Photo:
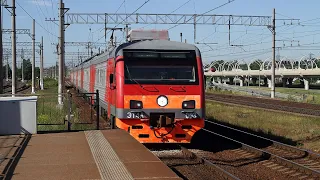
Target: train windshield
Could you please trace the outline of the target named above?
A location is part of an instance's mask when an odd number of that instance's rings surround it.
[[[124,52],[125,70],[125,84],[132,84],[136,83],[143,84],[179,84],[183,85],[192,84],[198,84],[197,65],[196,57],[194,52]]]

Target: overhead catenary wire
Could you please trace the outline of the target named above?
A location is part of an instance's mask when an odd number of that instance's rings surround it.
[[[220,8],[235,1],[236,0],[227,0],[229,1],[219,6],[207,11],[205,13],[199,14],[201,15],[205,15],[205,14]],[[169,28],[168,30],[170,30],[182,24],[186,24],[184,23],[178,23],[180,24],[176,24],[176,25]],[[190,21],[193,17],[192,15],[186,22]]]
[[[39,22],[35,21],[36,23],[37,24],[48,33],[51,34],[51,35],[56,37],[57,38],[59,37],[55,35],[51,32],[42,26]],[[31,19],[35,19],[20,5],[17,1],[16,4],[28,15]]]
[[[189,0],[187,1],[174,10],[169,13],[170,14],[174,13],[175,12],[183,7],[191,1],[192,0]],[[147,27],[151,25],[152,24],[148,24],[148,25],[142,27],[142,29]]]
[[[139,10],[151,0],[147,0],[133,12],[128,16],[130,16],[137,12]],[[123,23],[123,22],[127,20],[127,17],[124,19],[119,23],[115,26],[113,27],[115,28],[119,25]],[[104,36],[103,36],[96,41],[95,42],[95,43],[102,39]],[[107,31],[107,35],[110,31],[111,33],[111,29],[108,33]]]

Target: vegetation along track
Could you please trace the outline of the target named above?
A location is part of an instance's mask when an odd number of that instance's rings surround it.
[[[247,96],[227,95],[223,94],[207,93],[206,95],[206,99],[220,102],[225,103],[235,104],[239,105],[248,106],[259,108],[269,109],[286,112],[290,112],[300,114],[314,116],[320,116],[320,105],[304,103],[300,103],[287,101],[272,99],[262,98],[258,98]]]

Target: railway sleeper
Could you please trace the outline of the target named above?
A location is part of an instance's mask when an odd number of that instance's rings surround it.
[[[290,148],[275,142],[273,142],[273,146],[279,149],[291,152],[296,153],[302,156],[299,158],[304,158],[310,155],[311,154],[306,151],[302,150],[301,150]]]
[[[236,177],[228,172],[217,165],[213,163],[208,160],[205,159],[198,156],[194,153],[190,151],[182,146],[180,146],[181,149],[184,156],[190,159],[196,160],[199,163],[204,164],[211,168],[213,168],[218,175],[226,179],[234,180],[238,180],[240,179]]]

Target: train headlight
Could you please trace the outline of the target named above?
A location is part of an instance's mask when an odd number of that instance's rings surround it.
[[[195,109],[195,100],[191,100],[187,101],[183,101],[182,105],[182,109]]]
[[[130,100],[130,108],[133,109],[142,109],[143,108],[143,104],[142,101]]]
[[[166,106],[168,104],[168,100],[166,96],[159,96],[157,99],[157,104],[162,107]]]

